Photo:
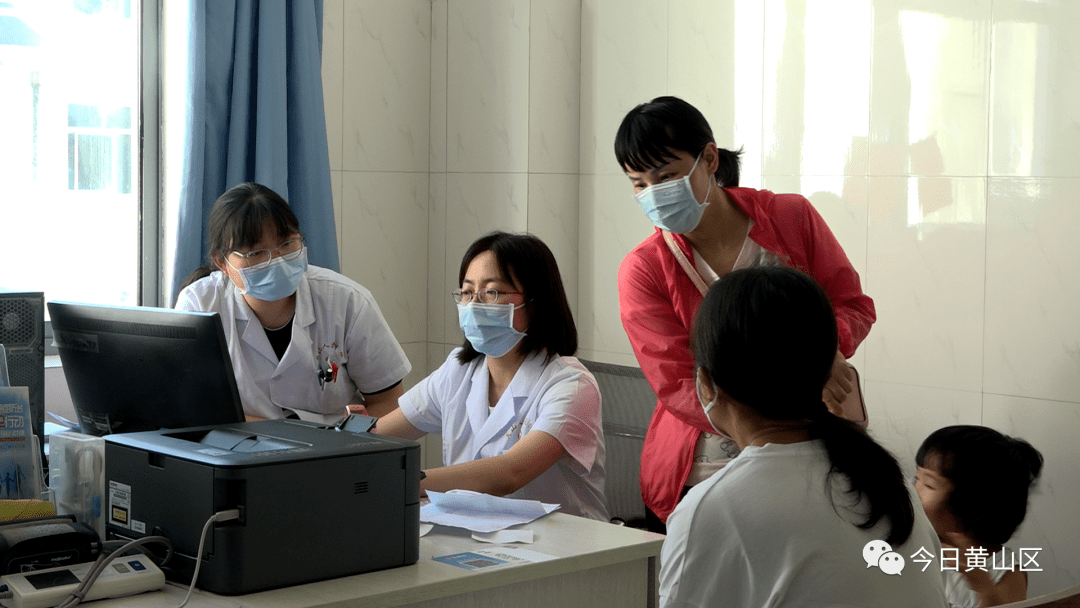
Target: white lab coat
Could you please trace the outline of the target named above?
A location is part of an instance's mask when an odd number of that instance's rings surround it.
[[[568,454],[534,480],[509,496],[560,504],[563,512],[608,522],[604,493],[604,467],[605,449],[601,421],[600,393],[594,377],[575,357],[556,357],[545,365],[543,353],[534,353],[526,358],[494,408],[488,406],[489,377],[486,357],[482,355],[465,366],[458,362],[456,348],[441,367],[408,391],[399,401],[400,410],[414,427],[425,432],[441,432],[443,437],[443,463],[449,465],[501,455],[532,430],[541,430],[556,438]]]
[[[387,324],[370,292],[355,282],[333,271],[309,265],[298,287],[290,343],[280,362],[263,328],[231,280],[218,270],[188,286],[179,295],[176,309],[218,312],[221,316],[242,403],[246,414],[268,418],[281,418],[294,412],[303,419],[331,423],[341,420],[345,405],[358,401],[357,392],[371,393],[383,390],[402,380],[412,367]],[[328,369],[330,362],[339,365],[336,381],[320,385],[318,377],[320,365]]]

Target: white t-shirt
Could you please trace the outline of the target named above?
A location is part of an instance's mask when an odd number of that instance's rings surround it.
[[[390,387],[403,379],[412,367],[369,291],[350,279],[331,270],[309,265],[298,287],[290,341],[282,359],[278,359],[262,326],[231,280],[219,270],[181,290],[176,309],[220,313],[245,414],[269,418],[281,418],[293,412],[303,419],[331,424],[342,419],[345,405],[360,401],[356,393],[374,393]],[[319,385],[320,366],[328,370],[331,363],[338,366],[337,380]]]
[[[458,348],[454,350],[438,369],[407,392],[399,401],[401,411],[413,426],[424,432],[441,432],[443,439],[443,464],[450,465],[501,455],[528,433],[535,430],[546,432],[558,440],[567,453],[553,466],[509,497],[529,499],[560,504],[563,512],[604,521],[609,521],[604,496],[605,450],[601,419],[601,398],[595,378],[575,357],[555,357],[545,365],[543,353],[534,353],[527,357],[493,409],[488,406],[489,375],[486,356],[478,357],[465,366],[457,361]]]
[[[836,507],[827,499],[825,482],[830,465],[820,440],[783,445],[749,446],[718,473],[690,490],[669,518],[661,558],[660,587],[661,606],[676,607],[728,606],[767,607],[861,606],[878,608],[945,607],[944,580],[937,567],[924,571],[909,558],[923,546],[934,555],[940,555],[940,544],[916,497],[912,497],[915,519],[912,534],[902,546],[892,548],[908,562],[899,575],[890,575],[863,560],[863,549],[869,541],[884,539],[888,531],[884,520],[868,531],[851,524],[865,520],[845,505],[866,511],[867,504],[852,505],[852,499],[843,493],[848,481],[842,476],[833,478],[832,486]]]

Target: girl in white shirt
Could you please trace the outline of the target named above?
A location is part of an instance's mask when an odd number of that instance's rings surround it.
[[[660,589],[662,607],[738,606],[801,607],[812,606],[861,606],[878,608],[944,607],[944,581],[939,571],[903,570],[903,561],[923,548],[936,555],[940,546],[927,517],[913,506],[913,493],[896,460],[858,426],[831,413],[821,398],[837,348],[836,320],[827,294],[811,277],[787,266],[764,266],[732,271],[713,284],[699,307],[692,332],[698,398],[714,431],[732,439],[741,450],[724,468],[690,490],[670,516],[661,556]]]
[[[952,608],[972,608],[1000,605],[1025,600],[1027,593],[1027,573],[1019,569],[1020,556],[1005,545],[1025,518],[1030,488],[1040,474],[1043,462],[1041,453],[1024,440],[1007,436],[989,427],[970,425],[954,425],[937,430],[925,439],[915,456],[917,465],[915,484],[924,510],[944,546],[955,552],[957,570],[945,570],[947,597]]]
[[[414,439],[431,432],[442,432],[444,467],[427,470],[421,482],[422,490],[466,489],[495,495],[531,499],[560,504],[563,512],[608,521],[604,495],[604,447],[599,390],[594,378],[573,355],[577,348],[577,334],[554,256],[543,242],[533,235],[493,232],[472,243],[461,262],[457,289],[452,293],[466,341],[451,353],[442,366],[399,398],[399,409],[381,419],[374,432]]]

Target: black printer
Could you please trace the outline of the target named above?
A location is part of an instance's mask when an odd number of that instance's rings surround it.
[[[165,536],[173,543],[175,553],[164,569],[169,580],[187,585],[195,569],[195,558],[204,526],[215,513],[238,508],[240,518],[212,524],[206,536],[197,588],[224,595],[242,594],[416,563],[419,555],[419,512],[420,446],[414,441],[354,432],[302,420],[268,420],[264,421],[108,435],[105,439],[105,471],[108,484],[107,537],[114,539],[133,539],[151,535]]]

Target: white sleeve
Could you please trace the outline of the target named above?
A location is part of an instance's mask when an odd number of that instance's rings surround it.
[[[576,473],[583,475],[590,472],[596,460],[598,448],[603,442],[603,435],[601,419],[601,397],[595,378],[586,370],[573,365],[568,365],[549,380],[542,389],[540,412],[531,430],[541,430],[556,438],[574,461],[572,467]]]
[[[222,302],[221,284],[219,280],[220,271],[217,276],[213,273],[194,282],[184,288],[178,295],[175,309],[180,310],[202,312],[221,312]]]
[[[399,343],[384,318],[373,297],[360,295],[355,301],[356,311],[349,325],[346,336],[348,356],[347,372],[361,393],[372,393],[388,389],[404,379],[411,369],[411,365]]]
[[[195,284],[185,287],[179,294],[176,302],[175,309],[179,310],[203,312],[202,306],[193,288]]]
[[[399,408],[408,421],[419,430],[429,433],[442,432],[443,422],[443,409],[453,392],[453,386],[468,382],[468,376],[462,373],[470,368],[458,363],[456,357],[461,348],[454,350],[439,368],[415,385],[398,400]]]

